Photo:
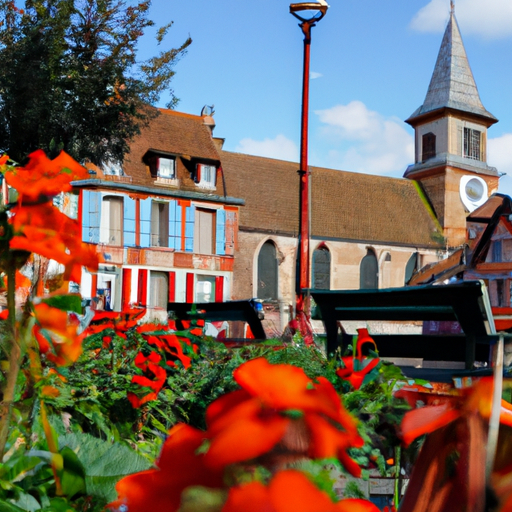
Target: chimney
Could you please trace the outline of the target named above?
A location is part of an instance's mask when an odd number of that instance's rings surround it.
[[[206,115],[207,116],[203,116],[203,121],[206,126],[210,129],[211,133],[212,137],[213,136],[213,132],[216,125],[214,120],[212,116]]]

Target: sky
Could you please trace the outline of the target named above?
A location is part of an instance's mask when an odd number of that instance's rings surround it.
[[[424,101],[450,11],[450,0],[331,0],[327,15],[312,30],[310,80],[309,165],[402,178],[406,167],[413,162],[413,130],[404,122]],[[173,25],[163,43],[164,47],[177,47],[190,35],[193,41],[187,53],[176,65],[172,87],[180,101],[176,110],[199,115],[203,106],[214,105],[216,126],[214,136],[225,139],[224,150],[294,161],[299,159],[303,53],[303,36],[296,19],[289,13],[289,1],[278,0],[152,0],[151,17],[160,25],[173,20]],[[470,64],[484,107],[500,120],[488,130],[488,163],[506,174],[500,180],[500,192],[512,195],[512,0],[455,0],[455,11]],[[140,49],[140,58],[150,57],[158,51],[151,34],[146,34]],[[164,95],[159,106],[167,102]]]

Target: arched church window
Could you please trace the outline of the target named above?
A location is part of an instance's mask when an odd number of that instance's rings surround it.
[[[436,137],[433,133],[429,132],[429,133],[422,135],[422,163],[436,156]]]
[[[418,267],[418,254],[419,253],[415,252],[410,257],[406,265],[405,272],[405,284],[407,285],[417,267]]]
[[[330,289],[330,277],[331,257],[329,249],[322,245],[313,252],[313,267],[312,271],[313,277],[313,289],[322,289],[326,290]]]
[[[264,300],[274,300],[278,298],[278,266],[276,246],[273,242],[268,241],[263,244],[260,250],[258,257],[257,282],[257,298]]]
[[[366,254],[361,261],[360,268],[360,289],[378,289],[378,261],[376,256],[373,250],[368,249]]]

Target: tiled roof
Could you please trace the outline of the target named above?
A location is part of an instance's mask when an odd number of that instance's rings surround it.
[[[481,101],[468,60],[458,25],[454,13],[452,12],[442,41],[441,46],[426,97],[423,105],[416,110],[406,122],[410,122],[424,114],[445,108],[450,108],[464,112],[478,115],[487,118],[491,124],[497,122],[496,118],[485,109]]]
[[[159,115],[152,119],[147,127],[142,128],[141,132],[130,145],[131,151],[125,156],[124,171],[126,175],[131,176],[134,184],[149,185],[153,182],[142,159],[149,149],[180,156],[204,159],[219,162],[219,157],[212,138],[210,129],[204,122],[204,117],[187,114],[165,109],[158,109]]]
[[[310,236],[322,239],[338,239],[428,247],[440,247],[441,236],[426,203],[411,180],[386,177],[311,167],[312,227]],[[246,204],[240,211],[240,229],[290,234],[295,235],[298,231],[299,180],[297,163],[222,151],[220,155],[226,182],[226,191],[231,196],[244,198]]]

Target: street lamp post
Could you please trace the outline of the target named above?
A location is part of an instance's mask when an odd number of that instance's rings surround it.
[[[303,89],[302,95],[301,133],[300,150],[300,168],[298,172],[300,179],[299,214],[299,238],[298,263],[296,285],[296,314],[299,324],[299,329],[305,338],[312,336],[309,321],[309,305],[304,291],[309,288],[310,268],[309,228],[310,224],[309,193],[308,148],[309,87],[310,48],[311,42],[311,30],[319,20],[325,16],[328,6],[325,0],[318,2],[310,2],[294,3],[290,5],[290,13],[301,21],[299,25],[304,35]],[[310,17],[303,17],[302,12],[310,13]]]

